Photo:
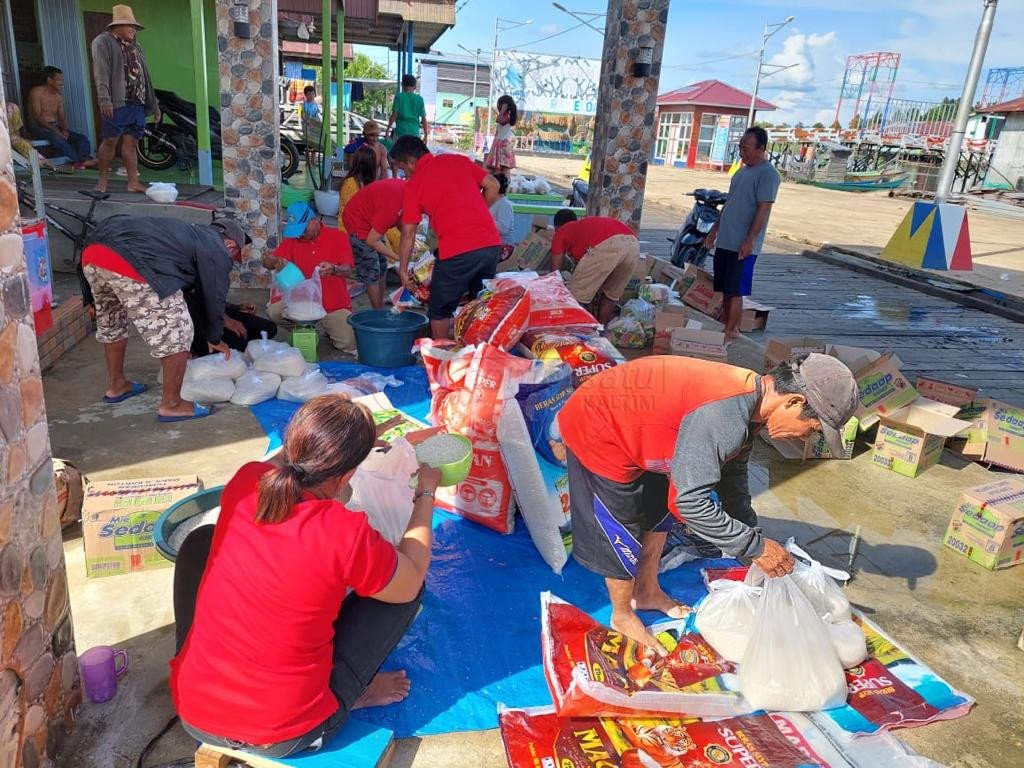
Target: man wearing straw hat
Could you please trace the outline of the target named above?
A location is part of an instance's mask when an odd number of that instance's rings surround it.
[[[144,193],[146,189],[138,180],[137,143],[144,135],[147,114],[152,114],[156,123],[161,122],[161,114],[143,52],[136,40],[137,31],[144,28],[135,19],[132,9],[127,5],[113,5],[112,20],[104,31],[91,42],[94,80],[102,118],[101,123],[102,140],[97,155],[100,176],[96,186],[97,191],[106,191],[109,172],[118,142],[122,141],[121,156],[128,175],[127,191]]]

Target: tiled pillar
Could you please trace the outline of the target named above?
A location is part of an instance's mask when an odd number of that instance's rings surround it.
[[[54,765],[81,697],[70,612],[61,533],[39,363],[21,236],[18,225],[9,136],[5,120],[0,118],[0,765],[4,768],[31,768]],[[0,104],[5,103],[0,85]]]
[[[655,115],[669,0],[608,0],[607,18],[594,138],[588,214],[616,217],[639,230],[645,188],[647,168],[656,134]],[[653,60],[649,76],[642,78],[633,77],[633,68],[640,48],[653,47]]]
[[[235,210],[241,222],[254,241],[247,263],[242,264],[236,280],[243,287],[268,286],[269,274],[260,266],[260,258],[265,250],[272,250],[279,242],[281,181],[279,123],[276,0],[249,0],[249,22],[252,38],[245,39],[235,36],[229,9],[236,3],[232,0],[216,0],[217,43],[219,56],[220,103],[222,119],[223,169],[226,206]]]

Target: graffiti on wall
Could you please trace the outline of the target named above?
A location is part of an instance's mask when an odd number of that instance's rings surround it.
[[[513,51],[496,51],[493,88],[496,94],[509,94],[515,99],[519,110],[563,114],[594,115],[596,111],[601,64],[601,60]]]

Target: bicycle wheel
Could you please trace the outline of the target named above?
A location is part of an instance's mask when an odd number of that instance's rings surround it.
[[[142,166],[151,170],[166,170],[172,168],[176,163],[178,159],[176,148],[172,138],[167,130],[163,128],[147,128],[143,137],[137,144],[137,154],[139,162]]]

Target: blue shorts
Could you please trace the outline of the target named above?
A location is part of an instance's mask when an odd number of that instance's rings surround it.
[[[714,254],[714,292],[723,294],[727,297],[749,296],[752,292],[752,281],[757,255],[753,254],[742,260],[738,259],[738,252],[717,247]]]
[[[141,139],[144,135],[146,120],[145,106],[133,104],[115,108],[111,118],[103,117],[101,121],[101,134],[103,139],[114,138],[119,138],[124,135],[130,135],[137,139]]]

